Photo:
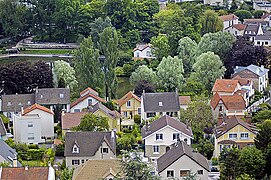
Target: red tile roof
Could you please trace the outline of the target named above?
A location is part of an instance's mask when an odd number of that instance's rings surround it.
[[[49,172],[49,167],[27,167],[29,168],[23,167],[11,167],[5,168],[6,167],[2,168],[1,180],[48,180]]]
[[[213,87],[212,92],[226,92],[233,93],[235,90],[238,84],[238,80],[226,79],[217,79]]]
[[[84,100],[89,97],[91,97],[101,102],[106,102],[106,100],[96,95],[90,93],[86,94],[86,95],[79,98],[72,103],[71,104],[71,108],[78,104]]]
[[[94,94],[98,95],[98,92],[97,92],[91,88],[89,87],[87,88],[81,92],[80,91],[80,96],[81,96],[87,92],[88,91],[89,91]]]
[[[86,112],[77,112],[75,113],[68,113],[62,114],[61,121],[62,119],[62,129],[72,129],[70,128],[75,127],[79,125],[82,117],[88,113]]]
[[[147,48],[147,47],[151,47],[151,45],[149,44],[138,44],[137,43],[136,48],[135,47],[133,51],[140,50],[141,51]]]
[[[141,102],[140,98],[133,93],[134,92],[129,91],[129,92],[122,97],[122,98],[117,101],[118,105],[121,106],[126,103],[126,102],[132,98],[133,98],[138,101]]]
[[[251,82],[251,80],[247,78],[242,78],[238,75],[232,78],[235,80],[238,80],[239,84],[243,86],[244,85],[249,85]]]
[[[240,95],[227,95],[219,96],[219,94],[217,93],[211,98],[211,102],[210,102],[213,109],[215,109],[217,106],[220,100],[222,101],[225,106],[227,110],[244,110],[246,108],[246,104],[244,98]]]
[[[45,107],[38,104],[33,104],[33,105],[23,110],[23,114],[21,115],[24,115],[36,109],[39,109],[40,110],[54,115],[54,113],[49,109]]]
[[[236,15],[232,14],[229,15],[225,15],[221,16],[218,17],[223,21],[227,21],[239,19],[238,18]]]
[[[233,27],[240,31],[245,29],[246,27],[246,25],[244,24],[234,24]]]
[[[188,105],[191,101],[191,100],[190,96],[179,96],[179,99],[180,105]]]

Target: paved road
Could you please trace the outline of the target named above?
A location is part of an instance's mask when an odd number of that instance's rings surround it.
[[[73,56],[71,55],[67,55],[61,54],[63,55],[59,54],[60,55],[54,54],[3,54],[5,55],[0,55],[0,59],[2,58],[17,57],[37,57],[50,58],[54,57],[63,58],[73,58]]]

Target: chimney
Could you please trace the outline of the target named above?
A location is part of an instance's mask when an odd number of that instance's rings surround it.
[[[25,166],[25,170],[28,170],[28,166]]]
[[[114,128],[111,132],[111,140],[113,147],[111,148],[116,149],[116,133]]]
[[[14,167],[18,167],[18,163],[17,156],[15,155],[12,162],[13,163],[12,166]]]

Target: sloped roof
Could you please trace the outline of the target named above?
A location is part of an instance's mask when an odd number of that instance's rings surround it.
[[[139,50],[142,51],[147,48],[152,46],[149,44],[138,44],[137,43],[136,48],[135,47],[133,51]]]
[[[245,30],[246,26],[245,24],[234,24],[231,26],[226,28],[225,30],[232,28],[234,28],[240,31]]]
[[[49,172],[49,167],[26,167],[28,168],[22,167],[3,167],[2,170],[1,179],[6,180],[48,180]]]
[[[115,111],[113,111],[109,109],[101,103],[96,103],[92,108],[91,106],[88,110],[93,113],[94,113],[99,110],[103,111],[105,114],[113,119],[115,119],[121,116],[119,112]]]
[[[175,112],[180,110],[179,96],[177,92],[162,92],[160,93],[144,93],[142,94],[144,110],[146,112]],[[161,104],[160,106],[158,105]]]
[[[53,115],[55,114],[49,109],[45,107],[38,104],[33,104],[33,105],[23,110],[23,114],[22,115],[28,114],[30,112],[36,109],[38,109],[42,111],[46,112],[50,114],[54,114]]]
[[[62,104],[70,104],[70,90],[67,88],[44,88],[40,89],[38,88],[36,89],[35,98],[35,102],[38,104],[45,105]],[[60,95],[61,94],[63,95]]]
[[[89,91],[89,93],[91,93],[97,96],[98,96],[98,92],[93,89],[89,87],[87,88],[81,92],[80,91],[80,96],[81,96],[87,92]]]
[[[62,122],[62,129],[66,130],[69,129],[70,129],[79,125],[81,121],[81,119],[85,114],[86,116],[87,112],[76,112],[74,113],[66,113],[62,114],[61,118]]]
[[[148,127],[144,126],[141,130],[143,139],[161,129],[167,126],[168,126],[172,127],[189,136],[192,138],[193,136],[192,129],[182,122],[167,115],[165,115],[160,118],[154,121],[150,124],[149,123]]]
[[[5,160],[5,161],[9,162],[12,166],[13,162],[12,159],[14,159],[17,155],[17,154],[16,150],[12,149],[7,143],[6,144],[4,140],[0,139],[0,156],[4,158]],[[17,166],[20,167],[22,166],[20,162],[18,161],[16,162],[18,162]],[[1,178],[1,174],[0,176]]]
[[[232,78],[235,80],[238,80],[239,84],[243,86],[244,85],[250,85],[251,84],[251,80],[247,78],[242,78],[238,75]]]
[[[216,134],[217,139],[218,138],[233,128],[238,125],[240,125],[244,127],[248,130],[254,134],[257,134],[258,131],[256,126],[251,125],[240,119],[236,116],[233,116],[229,118],[225,117],[223,119],[224,124],[223,122],[221,125],[217,126],[215,130]]]
[[[118,105],[121,106],[127,102],[129,100],[133,98],[138,101],[141,102],[140,98],[137,96],[131,91],[128,92],[128,93],[123,96],[123,97],[118,100],[117,101]]]
[[[256,35],[255,40],[271,40],[271,33],[268,29],[268,31],[264,31],[263,34]]]
[[[234,74],[238,73],[244,70],[248,70],[259,76],[263,76],[264,74],[268,73],[269,70],[263,67],[260,67],[252,64],[246,67],[240,66],[239,66],[234,69]]]
[[[191,97],[189,96],[179,96],[179,99],[180,105],[188,105],[191,101]]]
[[[217,94],[216,92],[215,95],[211,98],[211,102],[210,103],[213,109],[215,109],[217,106],[220,100],[222,101],[225,106],[227,110],[244,110],[246,108],[246,104],[244,98],[240,95],[227,95],[219,96],[218,92]]]
[[[243,20],[245,24],[250,23],[265,23],[264,19],[260,19],[253,18],[249,19],[245,19]]]
[[[219,18],[223,21],[229,21],[238,19],[238,17],[237,16],[233,14],[231,14],[227,15],[219,16]]]
[[[245,90],[241,89],[239,90],[238,90],[233,94],[238,95],[242,95],[243,97],[244,93],[245,95],[248,90]]]
[[[209,171],[209,167],[207,159],[202,155],[199,153],[193,152],[193,149],[183,141],[181,141],[173,144],[171,149],[164,154],[159,158],[157,159],[158,173],[162,172],[163,171],[169,166],[179,159],[180,158],[185,155],[189,157],[191,160],[195,162],[208,171]]]
[[[0,137],[3,136],[7,135],[6,134],[6,129],[3,122],[1,116],[0,118]]]
[[[226,92],[233,93],[235,90],[238,84],[238,80],[228,79],[217,79],[213,87],[212,92]]]
[[[22,106],[24,108],[25,108],[34,104],[35,102],[35,94],[16,94],[12,95],[2,95],[2,111],[5,112],[17,112],[21,111]]]
[[[253,33],[255,33],[255,35],[256,35],[260,26],[261,25],[255,24],[247,24],[245,31],[251,32],[250,31]]]
[[[89,97],[91,97],[101,102],[106,102],[106,100],[98,96],[91,93],[89,93],[77,99],[72,103],[71,104],[71,108],[75,106],[81,102]]]
[[[98,159],[96,160],[89,160],[82,165],[78,167],[74,170],[73,176],[73,180],[94,180],[101,179],[105,178],[106,175],[113,174],[115,177],[118,173],[121,177],[123,173],[121,167],[121,161],[118,159]]]
[[[78,157],[85,157],[94,156],[97,151],[103,142],[106,142],[110,148],[114,153],[116,153],[115,146],[116,148],[116,143],[115,139],[111,139],[111,132],[68,132],[66,133],[65,144],[65,155],[63,156]],[[80,148],[79,153],[72,153],[72,149],[74,145],[75,141],[77,143]]]

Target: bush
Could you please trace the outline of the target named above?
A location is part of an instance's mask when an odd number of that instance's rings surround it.
[[[216,157],[212,158],[212,165],[214,166],[218,165],[218,158],[214,158]]]
[[[239,19],[242,23],[244,19],[247,19],[252,18],[252,15],[249,11],[245,10],[237,10],[234,14],[239,17]]]
[[[60,144],[56,146],[55,156],[56,155],[57,156],[64,156],[64,151],[65,147],[64,144]]]
[[[123,67],[117,66],[115,69],[116,76],[124,76],[124,71]]]
[[[124,64],[123,67],[124,75],[128,77],[130,76],[133,71],[133,66],[130,64]]]
[[[135,115],[134,117],[134,121],[136,124],[140,124],[141,122],[141,116],[139,115]]]

